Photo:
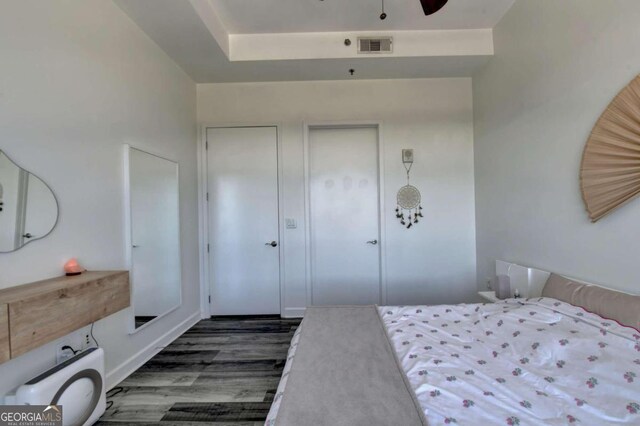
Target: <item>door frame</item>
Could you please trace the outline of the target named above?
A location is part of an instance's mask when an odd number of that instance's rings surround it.
[[[377,144],[378,176],[378,195],[379,199],[378,208],[379,219],[378,228],[380,242],[379,247],[379,273],[380,277],[379,290],[379,304],[383,305],[387,303],[386,247],[386,237],[384,191],[384,154],[383,125],[382,121],[335,121],[303,122],[303,145],[304,191],[305,233],[305,268],[306,306],[312,306],[312,276],[311,254],[310,191],[310,173],[309,136],[310,130],[319,129],[376,128],[378,137]]]
[[[277,169],[278,217],[279,283],[280,316],[284,316],[284,300],[285,294],[284,285],[285,281],[284,252],[284,202],[282,158],[282,138],[281,134],[282,124],[270,122],[266,123],[205,123],[199,127],[198,150],[198,195],[199,229],[200,275],[200,305],[201,319],[211,318],[212,312],[210,298],[210,271],[208,247],[209,243],[208,190],[207,128],[241,128],[272,127],[276,128]]]

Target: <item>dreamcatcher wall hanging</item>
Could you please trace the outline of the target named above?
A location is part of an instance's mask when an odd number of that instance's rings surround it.
[[[403,164],[406,170],[407,178],[407,185],[400,188],[397,194],[397,201],[396,216],[399,220],[401,225],[406,226],[407,229],[419,222],[419,218],[423,218],[421,202],[421,195],[418,189],[410,184],[410,173],[413,163],[413,149],[402,149],[402,158]]]

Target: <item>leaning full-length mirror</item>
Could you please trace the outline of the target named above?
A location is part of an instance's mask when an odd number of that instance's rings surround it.
[[[58,221],[58,203],[52,191],[40,178],[17,165],[0,149],[0,252],[10,252],[18,249],[30,242],[43,238],[52,231]]]
[[[127,147],[129,208],[130,212],[130,227],[132,298],[132,304],[136,329],[173,310],[181,304],[181,259],[179,222],[179,180],[177,163],[131,147]]]

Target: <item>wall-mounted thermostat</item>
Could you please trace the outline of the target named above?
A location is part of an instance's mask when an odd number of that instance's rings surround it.
[[[402,159],[403,163],[407,164],[409,163],[413,163],[414,160],[413,149],[403,149],[402,152]]]
[[[288,229],[296,229],[297,227],[297,223],[295,219],[291,218],[285,218],[285,222],[287,230]]]

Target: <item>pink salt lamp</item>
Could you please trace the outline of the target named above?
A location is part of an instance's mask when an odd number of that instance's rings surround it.
[[[76,258],[73,258],[71,259],[65,263],[64,268],[65,274],[68,276],[72,276],[79,275],[86,270],[80,266]]]

